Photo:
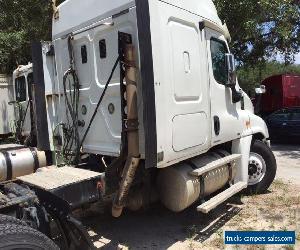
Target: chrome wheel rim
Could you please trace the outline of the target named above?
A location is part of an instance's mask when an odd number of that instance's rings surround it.
[[[251,152],[250,155],[249,159],[248,174],[249,178],[248,183],[250,185],[254,185],[258,183],[264,178],[266,171],[266,165],[265,161],[261,155]]]

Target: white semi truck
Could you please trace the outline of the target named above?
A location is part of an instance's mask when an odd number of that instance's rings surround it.
[[[159,200],[170,210],[179,212],[197,202],[197,212],[208,213],[220,204],[239,192],[262,193],[268,189],[276,174],[276,161],[270,147],[268,130],[263,120],[254,114],[251,100],[240,88],[237,82],[233,56],[228,47],[229,33],[227,27],[223,25],[211,0],[113,0],[67,0],[55,8],[53,23],[53,41],[33,46],[34,90],[33,102],[35,107],[38,154],[45,153],[49,168],[42,168],[36,173],[19,177],[14,181],[2,185],[3,204],[0,209],[5,214],[15,215],[19,220],[4,215],[1,224],[0,246],[38,246],[43,249],[57,249],[52,240],[62,249],[89,249],[94,248],[82,225],[74,216],[74,210],[83,209],[96,202],[105,203],[110,202],[113,217],[120,217],[124,208],[135,210]],[[10,151],[5,153],[1,168],[15,171]],[[60,233],[53,236],[54,224]],[[35,156],[33,164],[37,165],[39,161]],[[12,152],[18,156],[18,149]]]

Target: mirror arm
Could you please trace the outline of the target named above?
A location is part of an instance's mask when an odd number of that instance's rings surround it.
[[[233,103],[237,103],[241,101],[243,97],[243,93],[242,90],[238,91],[239,90],[236,90],[237,77],[236,73],[237,74],[235,66],[235,62],[234,57],[231,53],[227,53],[226,56],[226,61],[228,73],[228,80],[227,87],[231,88],[232,92],[232,101]]]
[[[232,93],[232,101],[233,103],[237,103],[241,101],[243,97],[243,92],[241,90],[239,91],[236,90],[235,86],[233,86],[231,87]]]

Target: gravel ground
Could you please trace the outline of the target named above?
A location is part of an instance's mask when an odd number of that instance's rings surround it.
[[[271,249],[300,249],[300,152],[300,147],[296,145],[274,145],[273,149],[277,159],[278,167],[278,173],[275,181],[266,194],[253,196],[242,196],[234,197],[207,215],[204,215],[196,212],[196,206],[190,208],[181,213],[176,214],[167,210],[159,204],[153,206],[150,210],[137,213],[126,212],[120,219],[114,219],[108,214],[95,216],[94,214],[87,215],[84,220],[89,229],[90,234],[95,246],[99,249],[167,249],[173,250],[186,249]],[[225,246],[223,242],[223,233],[227,230],[296,230],[297,242],[296,246]]]
[[[278,166],[277,174],[277,178],[280,179],[284,180],[286,182],[291,182],[291,183],[296,185],[300,185],[300,145],[295,144],[293,145],[274,145],[273,144],[272,149],[276,157]]]

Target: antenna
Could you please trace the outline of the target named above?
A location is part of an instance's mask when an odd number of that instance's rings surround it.
[[[224,22],[223,27],[225,35],[226,40],[229,42],[231,42],[232,39],[227,25],[226,22]]]
[[[56,5],[56,0],[52,0],[53,15],[54,19],[59,19],[59,13],[58,9]]]

